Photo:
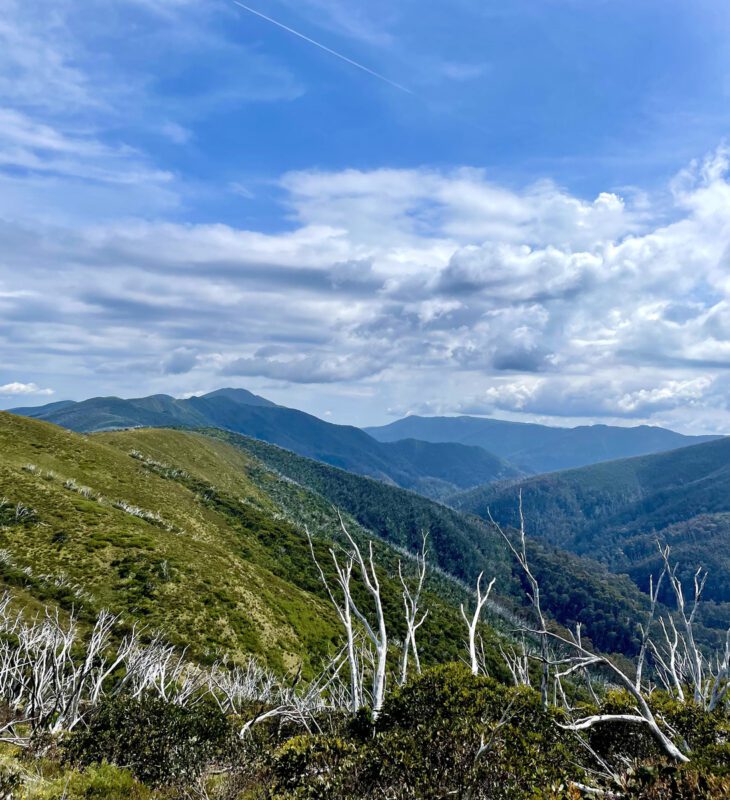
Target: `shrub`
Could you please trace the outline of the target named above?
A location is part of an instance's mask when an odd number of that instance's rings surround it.
[[[127,696],[105,699],[94,713],[86,728],[72,735],[64,745],[67,759],[74,763],[85,765],[106,761],[128,767],[137,778],[153,786],[194,781],[209,763],[223,756],[231,743],[232,731],[227,719],[212,701],[205,700],[191,708],[184,708],[148,695],[137,701]]]
[[[625,793],[626,800],[726,800],[730,795],[730,779],[701,773],[692,767],[677,767],[673,765],[640,766],[629,778]]]
[[[272,771],[274,777],[273,788],[275,797],[303,800],[338,800],[350,796],[350,791],[356,782],[357,746],[336,736],[316,735],[303,735],[294,737],[280,747],[273,758]]]
[[[577,774],[570,764],[575,758],[572,738],[555,725],[557,712],[543,710],[538,693],[531,689],[508,687],[484,676],[475,676],[462,664],[450,664],[428,671],[395,693],[386,704],[370,747],[374,753],[367,763],[381,762],[387,780],[393,797],[439,798],[448,794],[493,800],[545,796],[567,776]],[[477,757],[482,742],[487,748]]]
[[[347,800],[374,798],[433,800],[451,796],[477,800],[535,800],[570,796],[562,781],[581,772],[570,765],[576,757],[572,738],[555,726],[555,713],[542,710],[539,694],[531,689],[506,687],[487,677],[475,677],[464,665],[452,664],[429,670],[389,696],[374,729],[356,717],[345,736],[297,736],[282,746],[274,757],[272,770],[277,797],[301,800],[324,798]],[[478,755],[482,742],[486,749]]]
[[[82,771],[76,770],[61,776],[48,784],[28,787],[27,800],[149,800],[151,793],[149,789],[135,779],[130,771],[105,763],[100,765],[90,766]]]
[[[1,763],[0,768],[0,800],[12,800],[16,795],[23,783],[21,773],[12,767]]]

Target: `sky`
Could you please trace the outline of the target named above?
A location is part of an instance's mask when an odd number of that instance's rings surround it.
[[[382,424],[407,414],[473,414],[556,424],[659,424],[692,433],[730,432],[730,4],[716,0],[249,0],[250,10],[224,0],[0,0],[0,409],[102,395],[194,394],[235,385],[339,423]]]

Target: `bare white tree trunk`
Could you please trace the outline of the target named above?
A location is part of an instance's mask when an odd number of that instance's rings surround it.
[[[633,722],[646,725],[654,736],[666,754],[678,761],[685,763],[689,761],[688,756],[680,751],[668,735],[662,730],[642,693],[628,676],[607,657],[597,655],[587,650],[575,640],[571,640],[553,632],[543,631],[545,635],[553,638],[578,653],[579,658],[575,659],[574,669],[581,669],[593,665],[604,665],[633,697],[636,703],[637,714],[598,714],[589,716],[561,726],[568,730],[585,730],[599,723],[612,722]]]
[[[488,510],[489,519],[507,544],[523,571],[531,588],[531,592],[527,595],[538,617],[541,632],[546,630],[546,622],[541,607],[539,583],[531,571],[527,557],[525,523],[523,509],[522,492],[520,488],[518,504],[520,525],[519,532],[519,548],[515,545],[492,516],[491,511]],[[543,708],[547,708],[549,703],[549,663],[548,638],[545,633],[540,633],[540,659],[542,663],[541,690],[541,697]]]
[[[477,628],[481,615],[482,609],[487,602],[491,591],[497,578],[493,578],[488,585],[485,593],[482,593],[481,584],[484,572],[480,572],[476,582],[476,604],[474,612],[471,619],[468,618],[463,604],[460,605],[461,614],[467,626],[468,632],[468,647],[470,667],[473,674],[476,675],[479,673],[479,662],[477,653],[476,640]]]
[[[380,586],[375,567],[372,541],[369,542],[369,550],[367,562],[363,556],[357,544],[348,531],[341,516],[338,512],[341,528],[351,547],[354,560],[357,564],[365,587],[373,600],[376,618],[375,624],[371,625],[369,621],[357,606],[348,587],[347,598],[353,613],[362,625],[375,650],[375,663],[372,693],[373,716],[376,720],[379,715],[384,701],[386,682],[388,640],[385,619],[380,592]]]
[[[650,576],[649,596],[650,598],[650,610],[645,624],[639,626],[642,634],[642,640],[637,662],[635,681],[635,685],[640,691],[642,684],[643,668],[650,639],[651,633],[651,627],[654,621],[660,588],[666,573],[666,565],[660,575],[658,581],[654,585],[653,575]]]
[[[699,567],[694,576],[694,595],[691,610],[687,613],[682,584],[677,574],[678,566],[671,567],[669,563],[670,548],[666,546],[660,550],[674,594],[683,630],[683,642],[695,703],[704,705],[705,696],[703,656],[695,641],[693,623],[708,574]]]
[[[500,645],[500,652],[511,675],[515,686],[531,686],[529,671],[529,658],[523,634],[519,653],[513,646],[506,650]]]
[[[678,748],[669,734],[663,730],[642,693],[641,687],[607,657],[598,655],[586,649],[581,643],[579,627],[575,637],[569,639],[559,634],[548,631],[540,604],[539,585],[531,570],[527,559],[525,529],[521,491],[519,496],[520,538],[518,549],[489,514],[490,519],[504,539],[523,570],[531,587],[530,599],[540,622],[540,629],[531,632],[541,638],[541,660],[543,664],[542,695],[544,705],[547,701],[547,681],[551,664],[547,642],[550,637],[576,654],[551,663],[569,665],[563,670],[556,670],[556,677],[559,684],[560,679],[576,671],[584,671],[591,666],[604,666],[635,700],[637,714],[600,714],[590,715],[560,726],[567,730],[580,731],[588,729],[597,724],[616,722],[629,722],[646,725],[664,752],[673,759],[686,764],[689,760],[688,754]],[[681,598],[681,584],[679,584],[678,603],[689,630],[689,638],[692,642],[691,627],[696,606],[705,581],[695,575],[695,605],[690,616],[684,614]],[[672,572],[667,564],[667,571],[672,579]],[[646,634],[647,646],[651,643]]]
[[[359,678],[359,667],[355,645],[355,635],[351,610],[352,609],[350,585],[354,560],[351,555],[347,557],[345,565],[341,565],[334,550],[330,547],[330,552],[335,568],[338,583],[342,592],[343,598],[342,604],[336,599],[315,554],[312,539],[309,530],[305,528],[312,557],[331,602],[346,632],[346,645],[350,676],[351,709],[355,714],[362,705],[362,696]]]
[[[403,645],[400,681],[401,685],[406,682],[408,673],[409,653],[412,653],[417,673],[421,674],[421,666],[416,641],[416,632],[425,620],[428,614],[428,609],[419,617],[419,604],[426,573],[427,539],[427,534],[423,533],[421,553],[417,556],[418,574],[417,581],[414,591],[410,590],[403,576],[401,561],[398,561],[398,572],[401,584],[407,630]]]
[[[716,657],[716,668],[710,700],[708,706],[708,711],[714,711],[724,700],[730,688],[730,629],[726,634],[726,639],[724,653]]]

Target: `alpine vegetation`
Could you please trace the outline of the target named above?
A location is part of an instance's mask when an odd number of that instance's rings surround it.
[[[386,575],[369,542],[364,552],[339,515],[341,538],[330,547],[331,570],[319,563],[312,536],[306,531],[311,558],[342,628],[342,638],[314,675],[278,675],[251,657],[238,664],[221,657],[207,664],[196,662],[152,632],[105,610],[89,623],[49,608],[34,612],[17,604],[9,592],[0,601],[0,700],[3,710],[0,742],[18,754],[3,768],[2,780],[28,797],[53,796],[54,781],[31,777],[25,764],[58,762],[68,786],[107,786],[111,796],[242,798],[498,798],[726,798],[729,789],[730,629],[723,650],[709,654],[698,642],[694,624],[706,576],[698,571],[689,599],[667,547],[660,547],[664,568],[650,589],[651,603],[642,630],[641,650],[633,661],[603,655],[584,642],[580,624],[571,632],[552,623],[541,610],[540,585],[529,563],[524,525],[517,531],[500,530],[525,576],[531,611],[495,653],[484,645],[482,612],[498,575],[485,586],[479,574],[472,613],[462,603],[464,649],[462,661],[422,667],[417,635],[429,613],[422,594],[427,577],[427,535],[412,565],[398,562],[404,636],[392,637],[381,582]],[[671,585],[675,608],[660,609],[657,597],[664,580]]]

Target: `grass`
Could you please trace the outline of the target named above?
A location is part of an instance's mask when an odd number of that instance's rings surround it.
[[[288,549],[301,539],[301,533],[283,519],[275,519],[276,507],[246,478],[247,459],[243,454],[199,435],[174,431],[133,431],[108,437],[83,437],[43,423],[0,413],[0,495],[36,510],[34,520],[0,526],[0,546],[6,557],[0,568],[3,580],[24,603],[56,602],[68,611],[73,607],[90,616],[105,606],[162,631],[171,641],[186,646],[197,658],[210,659],[223,652],[235,657],[250,653],[260,654],[273,666],[284,669],[319,656],[339,632],[332,612],[319,598],[289,581],[271,553]],[[160,463],[165,459],[182,463],[193,478],[187,481],[165,477],[129,452],[142,447]],[[203,483],[215,488],[219,502],[213,503],[199,491]],[[70,481],[91,491],[88,497],[69,487]]]
[[[19,503],[35,512],[29,518],[0,524],[0,579],[20,601],[36,608],[50,602],[90,620],[102,606],[122,613],[127,621],[142,620],[150,633],[158,630],[196,659],[208,661],[224,655],[237,659],[253,653],[279,671],[295,671],[301,662],[307,675],[338,644],[341,631],[314,569],[303,529],[305,523],[315,536],[318,558],[326,567],[331,563],[327,549],[336,534],[337,518],[331,503],[318,494],[277,475],[251,455],[225,441],[196,432],[165,429],[139,429],[83,436],[43,422],[0,413],[0,497],[7,496],[7,508],[15,509]],[[425,663],[461,657],[463,642],[458,605],[468,594],[454,581],[435,574],[429,585],[429,617],[420,634]],[[376,548],[393,639],[403,634],[402,603],[396,576],[398,551],[379,541]],[[349,517],[348,524],[361,541],[370,535]],[[496,654],[496,635],[489,633],[486,644]]]

